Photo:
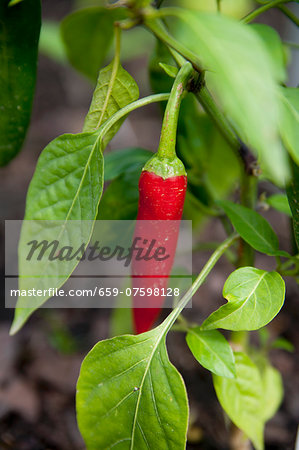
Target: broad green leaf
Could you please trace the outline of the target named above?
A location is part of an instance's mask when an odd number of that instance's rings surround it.
[[[279,408],[283,398],[283,387],[282,378],[280,372],[268,363],[263,369],[261,373],[262,379],[264,396],[263,397],[262,416],[264,421],[267,421],[273,417]]]
[[[213,90],[225,112],[230,118],[242,140],[258,154],[263,168],[278,184],[282,185],[289,176],[289,170],[287,157],[280,143],[278,131],[279,111],[278,92],[270,58],[263,43],[251,27],[218,14],[209,14],[193,12],[183,9],[172,10],[172,13],[179,19],[177,35],[179,40],[194,54],[193,60],[198,60],[206,71],[207,86]]]
[[[129,73],[122,68],[117,58],[116,58],[106,67],[101,69],[88,113],[85,120],[83,131],[93,131],[98,128],[110,117],[117,111],[132,102],[138,99],[139,95],[139,90],[136,83]],[[105,138],[107,142],[114,136],[120,127],[124,119],[116,124],[110,129]]]
[[[222,334],[218,330],[206,331],[202,331],[199,326],[189,330],[186,336],[186,340],[189,347],[194,356],[201,365],[212,372],[220,376],[231,378],[235,378],[235,373],[234,356],[231,348],[229,344]]]
[[[93,450],[113,448],[137,450],[165,448],[176,450],[183,450],[185,446],[188,416],[188,408],[185,387],[182,379],[179,373],[169,361],[165,344],[165,339],[160,326],[149,332],[135,336],[127,335],[100,342],[95,346],[83,361],[77,386],[77,417],[80,430],[88,450]]]
[[[76,135],[65,135],[58,138],[47,146],[40,158],[28,192],[25,220],[49,220],[62,221],[61,227],[62,231],[56,230],[61,242],[65,245],[70,245],[69,238],[74,240],[70,242],[74,248],[77,239],[88,244],[93,228],[93,221],[96,217],[103,186],[103,163],[102,150],[119,128],[119,122],[109,130],[105,135],[100,131],[96,134],[86,132]],[[104,78],[99,75],[100,82],[96,89],[87,122],[91,124],[93,118],[98,119],[97,128],[119,109],[138,97],[138,87],[132,78],[119,65],[116,60],[106,91],[102,83]],[[72,259],[72,264],[61,266],[61,260],[49,267],[40,264],[35,275],[41,274],[39,288],[44,290],[50,287],[60,287],[69,277],[78,263]],[[39,297],[34,307],[24,308],[28,301],[25,296],[18,299],[15,319],[12,328],[12,333],[17,331],[32,313],[36,309],[44,303],[51,295]],[[77,233],[74,230],[70,238],[64,224],[69,220],[80,221],[90,221],[83,224],[84,229]],[[20,289],[29,289],[36,286],[35,279],[22,277],[24,269],[20,266]],[[53,227],[46,226],[39,234],[40,240],[53,240]],[[29,235],[34,232],[29,228],[21,237],[20,249],[34,238]],[[119,103],[115,102],[114,95],[119,95]],[[51,278],[47,277],[51,270]],[[25,259],[25,269],[28,264]],[[115,67],[115,76],[112,74]]]
[[[257,450],[263,450],[264,446],[263,431],[264,433],[264,423],[262,406],[263,400],[263,383],[258,368],[250,359],[246,354],[239,352],[235,352],[236,378],[232,379],[213,375],[213,382],[218,399],[222,407],[236,426],[241,429],[252,442]]]
[[[143,167],[146,162],[151,158],[153,154],[148,150],[140,148],[126,148],[124,149],[118,150],[105,154],[104,162],[105,166],[105,181],[109,181],[125,173],[134,171]]]
[[[66,54],[65,47],[62,40],[60,30],[59,23],[54,21],[44,20],[42,24],[39,43],[39,51],[45,55],[60,63],[64,63],[67,62],[67,58]]]
[[[228,302],[210,315],[202,324],[201,329],[206,330],[221,328],[235,331],[244,330],[256,330],[264,326],[272,320],[278,313],[283,305],[285,294],[285,285],[283,280],[279,274],[275,272],[268,272],[251,267],[244,267],[234,271],[228,278],[225,283],[223,290],[223,296]]]
[[[280,91],[281,107],[280,130],[283,141],[294,161],[299,165],[299,88],[281,88]]]
[[[278,211],[283,213],[290,217],[292,216],[290,208],[287,197],[285,194],[274,194],[266,199],[266,201],[270,206]]]
[[[281,83],[285,81],[287,76],[285,65],[285,61],[283,45],[279,35],[275,29],[270,26],[263,24],[251,24],[250,26],[258,35],[262,40],[265,45],[272,64],[272,72],[275,76],[276,80]]]
[[[299,167],[293,163],[292,166],[292,179],[290,184],[287,188],[287,194],[290,207],[292,213],[293,221],[294,234],[297,245],[299,251],[299,206],[298,202],[299,196]]]
[[[105,191],[99,208],[98,216],[98,220],[132,220],[136,219],[137,213],[139,193],[138,192],[138,182],[141,172],[141,168],[122,174],[112,181]]]
[[[269,255],[274,255],[289,256],[285,251],[279,251],[279,245],[277,236],[268,222],[260,215],[255,211],[241,205],[236,204],[229,201],[223,201],[225,200],[219,202],[219,204],[224,210],[236,230],[244,240],[256,250]]]
[[[163,69],[166,74],[172,78],[175,78],[178,72],[178,68],[175,66],[174,66],[160,62],[159,64],[162,69]]]
[[[76,241],[80,243],[89,241],[103,188],[103,160],[100,140],[96,134],[88,133],[82,133],[76,135],[68,134],[58,137],[45,148],[40,157],[27,194],[25,219],[19,245],[19,289],[47,289],[51,287],[60,287],[68,278],[79,262],[74,260],[67,264],[62,265],[60,261],[55,259],[49,267],[47,260],[37,261],[35,265],[22,256],[26,249],[27,243],[34,239],[52,241],[57,238],[64,245],[71,245],[76,248]],[[28,300],[27,295],[18,299],[14,320],[12,326],[11,333],[17,332],[32,313],[48,299],[50,295],[36,298],[35,307],[26,307]],[[77,221],[80,232],[73,230],[71,234],[65,224],[70,220]],[[30,278],[30,273],[39,278]],[[80,226],[81,221],[88,221],[82,223],[82,230]]]
[[[66,49],[67,55],[71,64],[79,71],[93,80],[96,80],[100,67],[106,56],[113,38],[113,25],[114,21],[124,18],[126,14],[122,8],[111,9],[107,9],[103,7],[90,7],[72,13],[65,18],[61,24],[61,30],[62,36]]]
[[[0,134],[1,138],[0,151],[0,166],[7,164],[20,150],[24,141],[30,120],[33,99],[35,88],[37,61],[38,44],[41,21],[41,9],[39,0],[27,0],[18,4],[8,5],[8,1],[2,1],[0,5],[0,113]]]

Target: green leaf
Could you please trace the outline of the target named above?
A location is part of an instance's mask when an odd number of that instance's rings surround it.
[[[255,24],[250,24],[250,28],[254,30],[258,35],[261,39],[265,45],[267,51],[272,65],[272,72],[275,76],[276,80],[281,83],[286,80],[287,76],[285,65],[285,61],[283,45],[279,35],[275,29],[270,26],[263,24]]]
[[[119,8],[111,9],[107,9],[103,7],[90,7],[72,13],[65,18],[61,24],[61,31],[63,40],[65,44],[67,55],[71,64],[79,71],[93,80],[96,80],[100,68],[107,54],[113,38],[113,22],[122,19],[126,16],[124,9]]]
[[[182,102],[179,120],[178,129],[177,150],[179,158],[183,160],[188,170],[188,181],[189,187],[194,195],[202,202],[206,204],[214,205],[214,198],[223,198],[234,188],[240,172],[240,163],[235,153],[222,137],[208,116],[200,111],[195,98],[191,96],[187,96]],[[226,176],[222,177],[225,171]]]
[[[283,387],[282,378],[280,372],[268,363],[263,369],[261,375],[262,375],[263,391],[264,394],[262,410],[262,416],[265,422],[273,417],[279,408],[283,398]]]
[[[255,211],[243,206],[227,201],[222,200],[218,203],[223,209],[229,218],[236,230],[244,240],[256,250],[262,253],[265,253],[269,255],[274,255],[289,256],[288,253],[279,250],[278,238],[270,225],[264,218]]]
[[[101,69],[88,113],[85,120],[83,131],[93,131],[98,128],[110,117],[117,111],[132,102],[138,99],[139,95],[139,90],[137,84],[128,72],[123,69],[117,57],[106,67]],[[114,136],[120,127],[124,119],[116,124],[110,129],[105,138],[107,142]]]
[[[293,352],[295,351],[295,347],[294,346],[291,342],[286,339],[282,337],[280,337],[276,339],[271,343],[271,348],[279,349],[287,351],[292,353]]]
[[[10,0],[8,4],[9,7],[14,6],[24,0]]]
[[[185,445],[188,415],[188,408],[185,387],[182,379],[179,373],[169,361],[165,344],[165,338],[160,326],[150,332],[134,336],[122,336],[100,342],[95,346],[83,361],[77,386],[77,415],[79,427],[88,450],[115,448],[144,450],[151,448],[184,449]]]
[[[292,216],[292,215],[288,201],[287,196],[284,194],[274,194],[266,199],[266,201],[270,206],[278,211],[283,213],[290,217]]]
[[[0,45],[1,49],[0,56],[0,109],[1,113],[0,128],[1,143],[0,148],[0,167],[6,164],[21,150],[30,121],[33,97],[35,90],[38,44],[41,20],[40,0],[27,0],[12,7],[8,7],[8,1],[2,1],[0,7]]]
[[[54,21],[44,20],[42,24],[39,43],[39,51],[43,54],[57,62],[62,63],[67,63],[67,58],[64,43],[63,43],[60,31],[60,27],[58,23]]]
[[[287,188],[287,193],[288,199],[292,214],[293,220],[293,224],[295,240],[296,241],[298,250],[299,250],[299,206],[298,202],[299,196],[299,167],[293,163],[292,166],[292,179],[290,184]]]
[[[55,238],[61,241],[61,245],[71,245],[76,249],[76,242],[80,245],[84,242],[88,243],[92,230],[103,188],[103,160],[100,139],[96,134],[87,133],[68,134],[58,137],[45,148],[40,157],[27,194],[25,220],[23,224],[19,248],[19,289],[45,289],[59,287],[67,280],[79,261],[73,260],[69,263],[62,264],[60,260],[54,260],[49,264],[48,257],[41,261],[37,261],[35,265],[24,257],[29,242],[35,239],[52,242]],[[31,314],[48,299],[50,295],[37,297],[35,307],[26,308],[28,300],[27,296],[19,297],[11,330],[12,334],[18,331],[23,325]],[[67,228],[66,223],[70,221],[87,221],[82,223],[82,230],[79,222],[77,222],[81,232]],[[30,278],[30,274],[37,278]]]
[[[189,330],[186,337],[187,343],[193,355],[201,365],[217,375],[230,378],[234,378],[236,374],[235,372],[234,357],[232,350],[229,344],[222,334],[218,330],[206,331],[202,331],[199,326]]]
[[[279,140],[278,129],[279,109],[278,92],[270,58],[263,43],[251,27],[228,18],[220,14],[208,14],[180,9],[170,9],[180,20],[178,26],[178,38],[194,55],[195,62],[199,61],[206,71],[206,78],[207,84],[215,93],[226,114],[230,117],[235,128],[243,141],[259,155],[263,168],[278,184],[283,185],[289,176],[288,160]]]
[[[264,446],[263,431],[264,433],[264,424],[262,408],[263,394],[263,383],[258,368],[245,353],[235,352],[236,375],[236,379],[231,379],[213,375],[213,382],[218,399],[222,407],[236,426],[242,430],[252,442],[257,450],[263,450]]]
[[[259,370],[261,377],[263,389],[262,406],[262,417],[265,422],[269,420],[274,416],[278,409],[282,401],[283,397],[283,386],[281,374],[274,368],[266,357],[261,354],[254,354],[254,360]]]
[[[97,220],[135,220],[137,215],[138,201],[139,196],[138,189],[138,182],[141,172],[141,168],[122,174],[112,181],[105,191],[99,208],[98,216]]]
[[[280,130],[283,141],[294,161],[299,165],[299,88],[281,88],[280,91],[281,107]]]
[[[110,152],[106,154],[104,159],[105,163],[105,181],[109,181],[125,173],[134,171],[142,168],[147,161],[151,158],[153,154],[151,151],[140,148],[136,148],[127,148]]]
[[[216,311],[211,314],[202,324],[201,329],[206,330],[221,328],[235,331],[246,330],[256,330],[264,326],[272,320],[278,313],[283,305],[285,294],[285,285],[283,280],[279,274],[275,272],[268,272],[251,267],[244,267],[234,271],[228,278],[225,283],[223,290],[223,296],[227,299],[228,303],[222,306]]]
[[[166,74],[172,78],[175,78],[178,72],[178,68],[174,66],[160,62],[159,65],[164,71]]]

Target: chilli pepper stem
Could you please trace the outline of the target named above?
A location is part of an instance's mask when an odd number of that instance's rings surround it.
[[[160,141],[157,156],[160,158],[167,158],[171,160],[176,157],[176,153],[175,149],[176,141],[177,127],[180,105],[184,91],[191,76],[193,71],[192,64],[188,62],[183,65],[179,71],[173,84],[169,99],[166,108],[163,121]]]

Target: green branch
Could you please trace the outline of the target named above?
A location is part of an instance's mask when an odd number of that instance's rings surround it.
[[[284,15],[290,19],[298,28],[299,26],[299,19],[290,9],[283,5],[282,5],[280,6],[279,7],[280,11],[284,13]]]
[[[234,233],[220,245],[216,250],[211,256],[203,268],[190,288],[187,292],[182,298],[177,306],[172,312],[165,320],[163,323],[164,333],[168,333],[167,332],[175,322],[182,311],[187,305],[193,296],[204,282],[212,269],[220,258],[235,241],[239,236],[235,233]]]
[[[291,0],[272,0],[266,4],[256,9],[250,13],[243,17],[242,22],[245,23],[249,23],[261,14],[272,8],[284,3],[287,3]]]

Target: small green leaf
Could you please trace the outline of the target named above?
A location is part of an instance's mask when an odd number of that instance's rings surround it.
[[[232,379],[213,375],[213,382],[218,399],[222,407],[236,426],[241,429],[252,442],[257,450],[263,450],[264,446],[263,431],[264,433],[264,423],[262,406],[263,396],[263,383],[258,368],[245,353],[237,352],[235,354],[236,378]]]
[[[263,168],[268,175],[280,185],[284,185],[289,176],[289,169],[287,156],[281,145],[278,132],[279,122],[279,107],[278,90],[271,60],[264,44],[251,27],[226,17],[221,14],[207,14],[178,8],[170,12],[180,20],[179,25],[176,29],[177,39],[187,47],[194,55],[192,62],[199,63],[206,72],[206,78],[207,86],[213,90],[225,112],[231,120],[233,125],[241,139],[254,151],[258,154]]]
[[[280,88],[281,109],[280,126],[280,130],[283,141],[294,161],[299,165],[299,88]]]
[[[236,230],[244,240],[256,250],[269,255],[274,255],[289,256],[288,253],[279,250],[278,238],[270,225],[264,218],[255,211],[241,205],[236,204],[229,201],[220,201],[219,204],[224,210]]]
[[[101,69],[88,113],[85,120],[83,131],[93,131],[98,128],[110,117],[121,108],[138,99],[139,95],[139,90],[137,84],[131,76],[119,63],[118,59],[116,58],[106,67]],[[111,140],[120,127],[124,119],[116,124],[110,129],[105,138],[105,142]]]
[[[250,25],[250,28],[254,30],[258,35],[261,39],[265,45],[267,51],[272,65],[272,72],[275,76],[278,82],[283,83],[286,79],[287,75],[285,65],[285,61],[283,45],[279,35],[275,29],[270,26],[263,24],[257,24],[255,23]]]
[[[142,168],[147,161],[151,158],[153,154],[151,151],[140,148],[124,148],[126,149],[117,150],[106,154],[104,159],[105,163],[105,181],[109,181],[125,173],[134,171]]]
[[[294,234],[297,245],[298,251],[299,249],[299,193],[299,167],[294,163],[292,163],[292,179],[290,184],[287,188],[287,194],[290,207],[292,213],[293,221]]]
[[[174,66],[160,62],[159,65],[165,72],[166,74],[172,78],[175,78],[178,72],[178,68]]]
[[[266,199],[266,201],[270,206],[278,211],[283,213],[290,217],[292,216],[292,215],[288,201],[287,196],[284,194],[274,194]]]
[[[235,331],[248,330],[256,330],[264,326],[272,320],[278,313],[283,305],[285,294],[285,285],[283,280],[279,274],[275,272],[268,272],[251,267],[244,267],[234,271],[228,278],[225,283],[223,290],[223,296],[227,299],[228,303],[222,306],[216,311],[211,314],[202,324],[201,329],[206,330],[221,328]]]
[[[218,330],[207,331],[203,331],[198,327],[189,330],[186,337],[186,340],[189,347],[194,356],[201,365],[217,375],[230,378],[234,378],[236,374],[235,373],[234,356],[231,348],[229,344],[222,334]]]
[[[0,6],[0,81],[1,85],[0,94],[0,110],[1,114],[0,127],[1,144],[0,145],[0,166],[6,165],[20,150],[23,144],[29,124],[31,115],[32,103],[35,89],[38,45],[41,21],[41,9],[39,0],[26,0],[15,6],[10,8],[7,1],[1,1]]]
[[[295,351],[295,347],[294,346],[291,342],[286,339],[282,337],[280,337],[276,339],[271,343],[271,348],[284,350],[292,353],[293,352]]]
[[[62,36],[66,49],[67,55],[71,64],[79,71],[93,80],[96,80],[100,68],[106,56],[113,38],[113,25],[114,21],[123,19],[126,15],[123,9],[119,8],[111,9],[107,9],[103,7],[90,7],[72,13],[65,18],[61,24],[61,30]]]
[[[10,7],[14,6],[24,0],[10,0],[8,6],[9,7]]]
[[[136,450],[164,448],[176,450],[185,448],[188,414],[188,408],[185,387],[181,376],[169,361],[165,344],[165,338],[160,326],[150,332],[134,336],[122,336],[100,342],[95,346],[83,361],[77,386],[77,415],[79,427],[87,448],[91,450],[118,448]]]

